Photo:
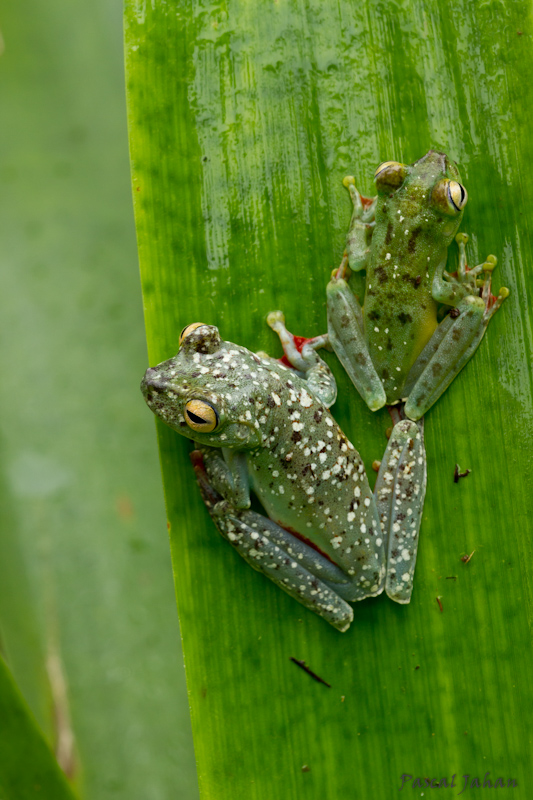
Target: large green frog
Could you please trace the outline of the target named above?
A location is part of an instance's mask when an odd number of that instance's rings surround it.
[[[315,351],[323,343],[318,339],[297,348],[279,312],[269,315],[269,324],[281,337],[289,367],[265,355],[222,340],[216,326],[193,324],[183,330],[178,355],[146,371],[141,387],[149,408],[174,430],[200,444],[193,461],[206,506],[220,531],[249,564],[340,630],[347,629],[354,614],[349,603],[380,594],[383,590],[398,603],[410,602],[426,480],[424,445],[421,428],[415,421],[401,420],[394,428],[372,493],[360,456],[327,409],[337,397],[334,376]],[[259,498],[269,517],[250,510],[250,491]]]
[[[378,194],[373,200],[359,195],[353,176],[343,180],[352,197],[354,209],[347,240],[346,252],[339,270],[335,271],[327,288],[329,341],[355,386],[371,410],[405,401],[404,414],[412,420],[420,419],[440,396],[476,350],[492,317],[509,293],[506,288],[501,288],[497,299],[491,293],[491,276],[497,260],[492,254],[480,265],[468,270],[465,252],[466,234],[457,233],[468,197],[456,164],[440,152],[430,151],[412,166],[391,161],[382,163],[376,170],[375,179]],[[350,271],[366,270],[366,288],[362,308],[347,283]],[[447,250],[455,237],[459,247],[459,267],[453,275],[446,271]],[[449,313],[438,323],[439,305],[449,307]]]

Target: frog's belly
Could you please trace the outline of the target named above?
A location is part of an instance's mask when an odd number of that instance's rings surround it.
[[[427,298],[421,303],[414,304],[404,303],[399,312],[397,305],[388,309],[385,298],[374,297],[365,299],[364,317],[366,337],[371,358],[376,370],[384,385],[388,404],[394,404],[402,399],[402,390],[410,370],[418,356],[433,334],[437,326],[436,312],[438,307],[431,297]]]

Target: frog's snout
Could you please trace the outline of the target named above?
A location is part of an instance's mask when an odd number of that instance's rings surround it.
[[[166,389],[166,382],[162,380],[160,374],[157,369],[152,368],[148,368],[145,373],[141,382],[141,391],[145,399],[149,400],[153,395],[159,391],[162,391]]]

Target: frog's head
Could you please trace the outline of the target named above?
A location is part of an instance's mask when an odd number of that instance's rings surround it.
[[[468,197],[466,189],[462,184],[457,165],[443,153],[431,150],[426,155],[411,165],[390,161],[382,163],[375,172],[375,179],[378,192],[390,206],[390,210],[406,218],[417,219],[417,223],[426,228],[437,226],[442,237],[451,242],[458,229]]]
[[[176,356],[147,370],[141,383],[141,390],[149,408],[169,426],[181,434],[202,444],[240,449],[251,449],[262,444],[262,436],[254,416],[254,405],[257,392],[250,375],[262,361],[247,349],[222,340],[216,327],[196,322],[183,330],[180,336],[180,347]]]

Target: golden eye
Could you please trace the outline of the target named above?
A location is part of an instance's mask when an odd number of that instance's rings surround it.
[[[212,432],[217,426],[219,421],[217,412],[213,406],[206,401],[194,399],[189,401],[186,405],[184,411],[184,417],[187,424],[192,430],[205,433]]]
[[[458,211],[462,210],[466,204],[468,197],[466,190],[461,184],[455,181],[451,180],[448,185],[448,191],[449,199]]]
[[[466,189],[461,184],[456,181],[447,179],[441,179],[435,186],[432,192],[432,199],[435,205],[444,213],[451,216],[454,216],[461,212],[467,203],[468,197]]]
[[[403,182],[407,174],[407,166],[401,163],[393,161],[386,161],[379,165],[375,172],[374,177],[378,190],[381,189],[384,191],[391,188],[398,188]]]
[[[204,323],[192,323],[185,327],[181,332],[179,339],[179,347],[185,338],[196,329],[204,325]]]

